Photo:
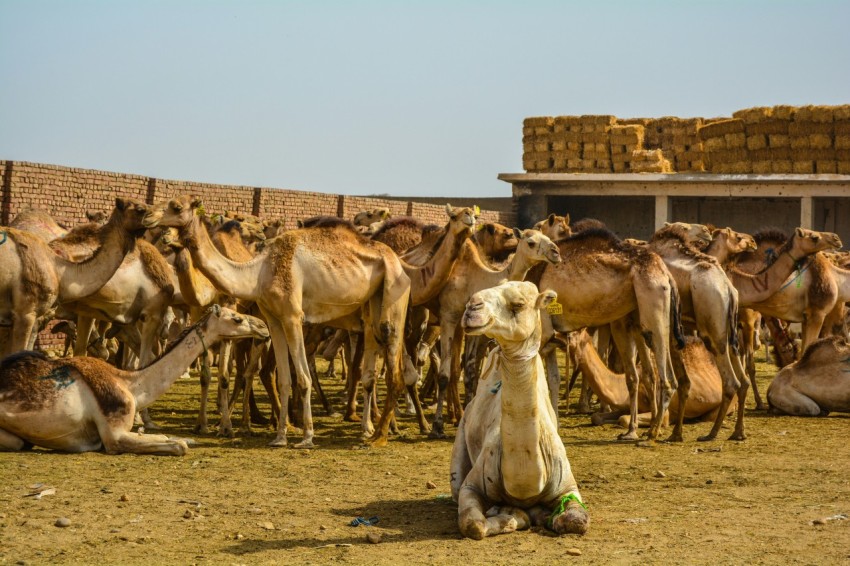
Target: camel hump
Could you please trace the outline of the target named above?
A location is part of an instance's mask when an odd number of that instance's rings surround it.
[[[133,410],[128,400],[131,396],[118,385],[115,375],[117,370],[106,362],[96,358],[88,358],[77,357],[64,360],[63,365],[75,369],[82,381],[84,381],[94,395],[103,414],[108,417],[125,415]]]
[[[836,362],[841,358],[850,356],[850,346],[844,338],[840,336],[831,336],[816,341],[807,347],[796,366],[799,368],[807,368]]]
[[[143,269],[159,288],[164,290],[169,293],[173,293],[174,288],[171,274],[172,272],[170,267],[166,260],[152,244],[140,239],[136,243],[137,249],[139,253]]]

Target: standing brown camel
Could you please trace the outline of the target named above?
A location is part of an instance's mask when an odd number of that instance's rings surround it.
[[[637,440],[638,384],[640,379],[635,362],[636,349],[645,368],[655,368],[655,371],[643,371],[646,388],[660,391],[660,406],[653,402],[650,438],[656,439],[663,414],[667,410],[672,394],[674,379],[672,375],[669,349],[671,327],[679,343],[683,345],[678,309],[679,301],[675,282],[661,258],[644,248],[623,243],[609,230],[590,227],[563,240],[558,245],[563,263],[546,267],[542,274],[534,274],[539,288],[554,290],[558,296],[557,304],[542,314],[545,343],[555,331],[566,333],[584,328],[611,324],[612,336],[626,370],[630,395],[630,429],[619,438],[626,440]],[[560,377],[554,348],[547,356],[547,370],[552,406],[557,406]]]
[[[348,223],[342,221],[286,232],[268,243],[262,252],[248,262],[241,263],[228,260],[214,246],[197,213],[200,201],[187,195],[172,200],[148,214],[147,221],[177,228],[182,242],[190,251],[197,267],[223,292],[240,299],[256,301],[269,326],[276,358],[281,411],[277,436],[271,445],[282,446],[287,444],[286,416],[292,388],[289,361],[291,352],[302,397],[304,439],[295,446],[306,448],[313,447],[313,428],[311,404],[311,379],[302,330],[303,323],[326,324],[352,329],[364,328],[366,335],[366,352],[373,360],[380,346],[384,348],[387,371],[388,395],[380,426],[371,439],[377,444],[385,444],[389,423],[402,382],[401,361],[404,322],[411,283],[395,254],[386,245],[367,240]]]

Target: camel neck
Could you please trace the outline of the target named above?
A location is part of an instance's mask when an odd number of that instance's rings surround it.
[[[542,377],[542,363],[537,353],[540,342],[540,328],[538,324],[537,331],[521,344],[499,344],[503,351],[498,355],[502,378],[501,391],[501,418],[500,433],[502,445],[501,465],[505,489],[512,497],[522,500],[537,496],[549,480],[541,445],[544,414],[550,416],[548,393],[540,394],[539,381]]]
[[[627,385],[623,374],[617,374],[611,371],[602,360],[592,343],[589,339],[583,341],[579,347],[581,351],[580,361],[578,364],[583,376],[587,379],[590,387],[597,396],[605,403],[614,407],[628,408],[629,404],[629,397]]]
[[[756,274],[749,274],[733,268],[726,272],[730,280],[738,291],[739,295],[739,307],[744,308],[766,300],[778,291],[782,285],[798,266],[800,261],[805,258],[797,259],[790,250],[784,250],[770,266]]]
[[[137,409],[142,409],[152,404],[184,373],[191,363],[208,349],[217,338],[207,334],[199,325],[195,325],[165,354],[149,366],[134,372],[128,372],[126,378],[129,382],[129,389],[136,399]]]
[[[212,284],[194,265],[189,250],[182,248],[175,253],[174,266],[183,299],[189,306],[198,307],[204,307],[212,303],[218,297],[218,292]]]
[[[188,248],[197,267],[218,289],[227,294],[240,299],[254,301],[260,296],[260,276],[262,269],[262,259],[265,255],[260,255],[247,262],[235,262],[222,255],[213,244],[207,230],[202,224],[199,216],[194,216],[192,221],[186,226],[181,229],[181,238],[184,246]]]
[[[455,233],[450,225],[446,227],[447,234],[440,243],[439,247],[427,262],[421,266],[412,266],[402,261],[402,266],[411,281],[410,300],[410,306],[418,306],[431,300],[440,293],[448,281],[454,266],[460,255],[462,247],[470,235],[470,231],[466,229],[459,234]]]
[[[71,262],[55,254],[56,271],[59,276],[59,302],[68,302],[88,296],[96,292],[110,280],[122,263],[126,254],[133,248],[135,241],[119,224],[119,220],[114,214],[112,218],[102,229],[99,236],[100,244],[89,259],[79,262]]]

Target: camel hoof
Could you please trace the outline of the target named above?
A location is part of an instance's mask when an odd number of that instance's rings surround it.
[[[238,435],[244,437],[252,437],[254,434],[252,429],[250,428],[242,427],[238,429]]]
[[[636,432],[626,432],[621,434],[617,436],[617,441],[635,441],[640,440]]]
[[[209,433],[209,430],[207,425],[196,424],[194,428],[193,427],[193,432],[196,434],[200,434],[205,435]]]
[[[293,446],[294,448],[299,449],[311,449],[316,448],[315,444],[313,443],[312,439],[305,439],[298,443]]]
[[[696,441],[703,442],[711,441],[715,440],[716,436],[717,435],[709,434],[707,435],[698,437]]]
[[[366,443],[374,447],[384,447],[388,445],[388,440],[386,436],[379,436],[377,437],[371,437],[367,439]]]
[[[146,431],[158,431],[162,430],[162,427],[157,424],[153,421],[150,421],[143,424]]]
[[[227,438],[232,438],[234,437],[234,433],[232,428],[230,427],[222,427],[218,429],[217,435],[218,437]]]
[[[361,421],[361,417],[359,415],[355,414],[346,414],[343,418],[344,421],[349,422],[359,422]]]
[[[428,437],[431,439],[444,439],[447,437],[445,433],[440,430],[434,428],[428,433]]]
[[[554,531],[560,534],[574,534],[585,535],[590,523],[590,518],[587,512],[582,507],[569,507],[566,511],[555,518],[552,525]]]
[[[746,435],[742,432],[740,433],[733,433],[728,439],[728,440],[737,441],[743,441],[746,439]]]
[[[431,428],[425,425],[421,425],[420,428],[420,434],[423,435],[429,435],[431,432]]]
[[[763,403],[758,403],[760,404],[756,404],[755,410],[760,411],[766,411],[769,409],[768,406]]]
[[[665,441],[666,442],[683,442],[683,438],[681,434],[672,433]]]
[[[283,438],[277,438],[272,441],[268,444],[268,446],[275,447],[285,447],[288,445],[287,440],[285,437]]]

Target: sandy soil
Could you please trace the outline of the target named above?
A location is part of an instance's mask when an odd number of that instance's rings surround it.
[[[586,415],[562,415],[562,436],[593,521],[586,537],[558,537],[527,531],[476,542],[459,538],[455,504],[449,499],[448,470],[452,440],[434,441],[421,438],[412,417],[402,418],[403,438],[394,438],[386,449],[365,449],[359,443],[359,427],[317,410],[317,450],[270,449],[271,429],[238,439],[201,438],[187,456],[180,458],[90,454],[73,455],[37,450],[28,453],[0,454],[0,564],[79,563],[260,564],[265,563],[474,564],[553,563],[822,564],[850,562],[850,520],[812,521],[850,512],[849,415],[812,419],[776,417],[748,410],[746,442],[696,443],[696,437],[709,431],[708,422],[687,426],[685,443],[642,447],[614,442],[618,428],[590,426]],[[199,391],[197,379],[180,380],[152,411],[169,434],[190,437]],[[380,518],[377,526],[352,528],[348,523],[357,516]],[[24,496],[38,483],[57,491],[40,499]],[[338,383],[325,379],[337,408],[342,406]],[[775,370],[767,364],[759,367],[763,389]],[[383,536],[379,545],[365,541],[369,532]],[[61,516],[71,521],[65,528],[54,526]]]

